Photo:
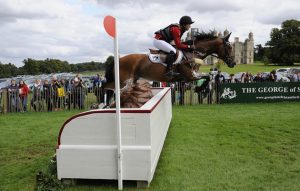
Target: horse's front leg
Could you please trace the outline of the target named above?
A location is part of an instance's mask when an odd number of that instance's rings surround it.
[[[184,77],[185,81],[195,81],[200,79],[201,77],[195,74],[198,74],[193,70],[192,69],[187,67],[184,65],[179,65],[178,68],[179,71],[182,76]]]

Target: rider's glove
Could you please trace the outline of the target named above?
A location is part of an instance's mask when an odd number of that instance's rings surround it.
[[[195,50],[195,45],[188,45],[188,49],[192,51]]]

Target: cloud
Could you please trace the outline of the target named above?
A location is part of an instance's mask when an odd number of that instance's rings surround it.
[[[202,14],[207,12],[211,13],[222,12],[226,11],[227,12],[234,11],[238,11],[242,9],[242,5],[236,2],[239,2],[237,1],[230,1],[226,0],[220,1],[216,0],[212,0],[210,1],[202,1],[204,2],[195,1],[188,3],[185,7],[188,12],[191,11],[195,12],[199,14]]]
[[[115,0],[109,1],[101,0],[21,0],[0,0],[0,61],[6,63],[11,62],[21,66],[24,59],[29,58],[39,59],[56,58],[74,63],[89,61],[104,61],[108,56],[113,54],[113,41],[105,32],[102,25],[104,16],[111,15],[117,18],[118,26],[120,51],[121,55],[132,53],[140,53],[147,52],[152,45],[152,40],[154,32],[172,23],[177,23],[182,15],[189,15],[196,21],[192,26],[206,31],[214,29],[221,32],[227,29],[232,32],[232,38],[238,36],[242,42],[252,30],[254,34],[255,44],[264,44],[269,38],[271,29],[279,26],[285,19],[299,19],[300,5],[297,0],[288,0],[284,1],[276,0],[247,1],[239,0],[234,1],[228,0],[219,1],[215,0],[207,1],[189,0],[185,1],[177,0],[167,0],[163,1],[157,0],[148,1],[144,0]]]
[[[299,20],[300,18],[300,2],[298,1],[286,0],[288,1],[275,1],[273,4],[272,8],[265,7],[261,5],[256,8],[259,10],[257,11],[261,13],[255,15],[255,19],[259,22],[263,24],[270,25],[280,25],[283,21],[291,19],[295,19]]]
[[[59,8],[60,4],[51,3],[53,4],[47,4],[47,2],[43,0],[39,1],[39,3],[35,3],[37,2],[32,0],[20,1],[6,1],[2,0],[1,2],[0,0],[0,23],[15,22],[20,19],[27,19],[31,20],[36,19],[40,19],[51,18],[55,17],[55,12],[50,11],[52,7],[56,10],[62,10],[60,9]],[[46,5],[51,5],[53,6],[48,6]]]
[[[26,58],[44,59],[50,57],[73,61],[76,62],[78,61],[91,60],[87,57],[91,57],[100,59],[101,54],[97,50],[102,48],[103,52],[107,52],[103,48],[98,46],[97,41],[101,41],[99,21],[97,18],[88,15],[82,14],[83,10],[77,5],[69,5],[68,3],[57,0],[49,1],[40,1],[40,3],[33,3],[33,1],[27,0],[26,3],[19,4],[16,7],[16,2],[10,4],[1,1],[0,7],[5,7],[6,11],[11,13],[9,14],[3,13],[1,18],[10,18],[1,20],[7,22],[0,26],[0,34],[1,44],[0,51],[1,60],[12,60],[11,62],[18,60],[17,65],[21,65],[21,61]],[[26,6],[29,4],[36,4],[32,6]]]

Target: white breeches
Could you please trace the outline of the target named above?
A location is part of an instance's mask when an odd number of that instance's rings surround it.
[[[165,41],[156,39],[154,37],[153,44],[155,48],[156,46],[156,48],[165,52],[170,53],[172,50],[175,54],[176,53],[176,49],[171,45]]]

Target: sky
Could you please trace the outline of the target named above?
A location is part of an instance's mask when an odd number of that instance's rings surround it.
[[[119,45],[119,51],[121,55],[133,53],[146,53],[149,48],[153,47],[152,42],[154,32],[173,23],[178,23],[181,16],[188,15],[196,22],[191,26],[204,31],[216,30],[221,33],[226,29],[232,32],[231,41],[238,36],[241,42],[248,38],[249,31],[254,33],[254,44],[265,44],[270,38],[271,28],[279,28],[282,22],[289,19],[295,19],[300,20],[300,0],[294,0],[221,0],[162,0],[48,0],[0,0],[0,62],[4,64],[12,63],[19,67],[23,65],[23,60],[29,58],[42,60],[49,58],[64,60],[70,63],[76,63],[94,61],[104,62],[109,55],[113,55],[113,39],[106,34],[103,25],[103,20],[106,15],[114,16],[117,21]]]

